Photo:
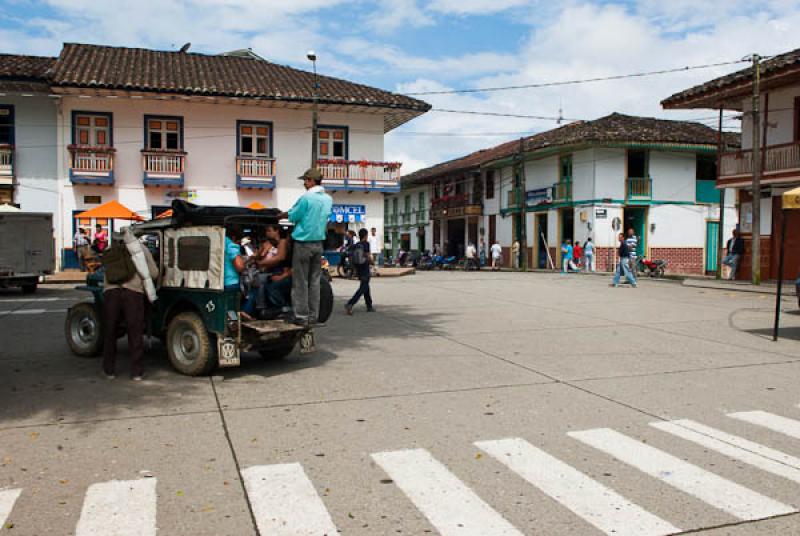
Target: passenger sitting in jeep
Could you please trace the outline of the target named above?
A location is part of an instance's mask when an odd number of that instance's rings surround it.
[[[291,284],[291,245],[287,237],[281,235],[281,227],[277,224],[268,224],[265,228],[265,238],[262,243],[256,258],[256,263],[260,271],[259,277],[258,298],[256,304],[256,309],[260,318],[273,317],[280,313],[289,312],[282,310],[290,304]]]
[[[241,230],[232,226],[226,229],[226,233],[224,251],[224,286],[225,290],[235,290],[241,292],[241,274],[246,270],[246,258],[242,253],[242,248],[238,242],[241,238]],[[243,296],[243,300],[241,311],[243,319],[251,321],[255,306],[255,295]]]

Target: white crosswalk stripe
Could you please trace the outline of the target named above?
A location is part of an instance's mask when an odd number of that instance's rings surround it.
[[[567,433],[572,437],[602,451],[635,468],[742,520],[755,520],[795,512],[794,508],[790,507],[655,448],[613,430],[605,428]]]
[[[527,481],[606,534],[639,536],[679,533],[680,529],[641,508],[600,483],[583,474],[569,465],[539,449],[522,439],[513,438],[496,441],[488,441],[476,442],[475,445],[489,454]]]
[[[726,416],[739,420],[763,427],[783,434],[795,438],[800,439],[800,421],[763,411],[750,411],[748,412],[742,412],[730,413]]]
[[[75,534],[77,536],[155,536],[157,528],[156,523],[156,478],[144,478],[143,479],[124,481],[112,481],[94,484],[89,487],[85,497],[82,510]]]
[[[251,503],[258,528],[261,534],[273,536],[332,536],[338,534],[336,527],[312,483],[299,463],[252,466],[243,470],[242,474],[249,499]]]
[[[20,495],[22,491],[21,489],[4,489],[0,491],[0,531],[5,523],[5,522],[12,510],[17,499]]]
[[[796,482],[800,483],[800,459],[782,452],[701,424],[690,420],[678,420],[669,422],[656,422],[649,424],[656,428],[700,445],[763,470]]]
[[[427,518],[442,536],[487,536],[518,535],[522,534],[463,483],[425,449],[412,449],[399,451],[376,453],[372,457]]]

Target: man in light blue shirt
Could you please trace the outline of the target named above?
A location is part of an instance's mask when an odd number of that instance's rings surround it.
[[[332,208],[332,197],[326,194],[322,185],[322,177],[319,170],[311,167],[299,178],[304,181],[306,191],[288,212],[280,214],[280,218],[288,218],[295,226],[292,235],[293,240],[292,263],[292,303],[294,315],[292,322],[300,325],[317,324],[319,311],[321,263],[327,224]]]

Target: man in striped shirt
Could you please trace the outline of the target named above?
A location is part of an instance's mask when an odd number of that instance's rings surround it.
[[[636,236],[633,228],[629,228],[627,232],[627,236],[625,240],[626,245],[628,250],[629,258],[629,269],[635,276],[638,272],[637,268],[637,259],[638,237]]]

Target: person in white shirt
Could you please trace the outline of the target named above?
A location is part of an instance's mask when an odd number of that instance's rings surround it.
[[[370,252],[374,262],[374,266],[378,266],[382,264],[382,257],[379,239],[377,233],[377,229],[374,227],[372,227],[368,239],[369,246]]]
[[[465,254],[467,266],[468,269],[471,268],[479,269],[479,265],[477,257],[477,251],[475,245],[470,242],[467,246]]]
[[[492,271],[499,270],[502,264],[502,247],[496,241],[491,247],[492,267]]]

